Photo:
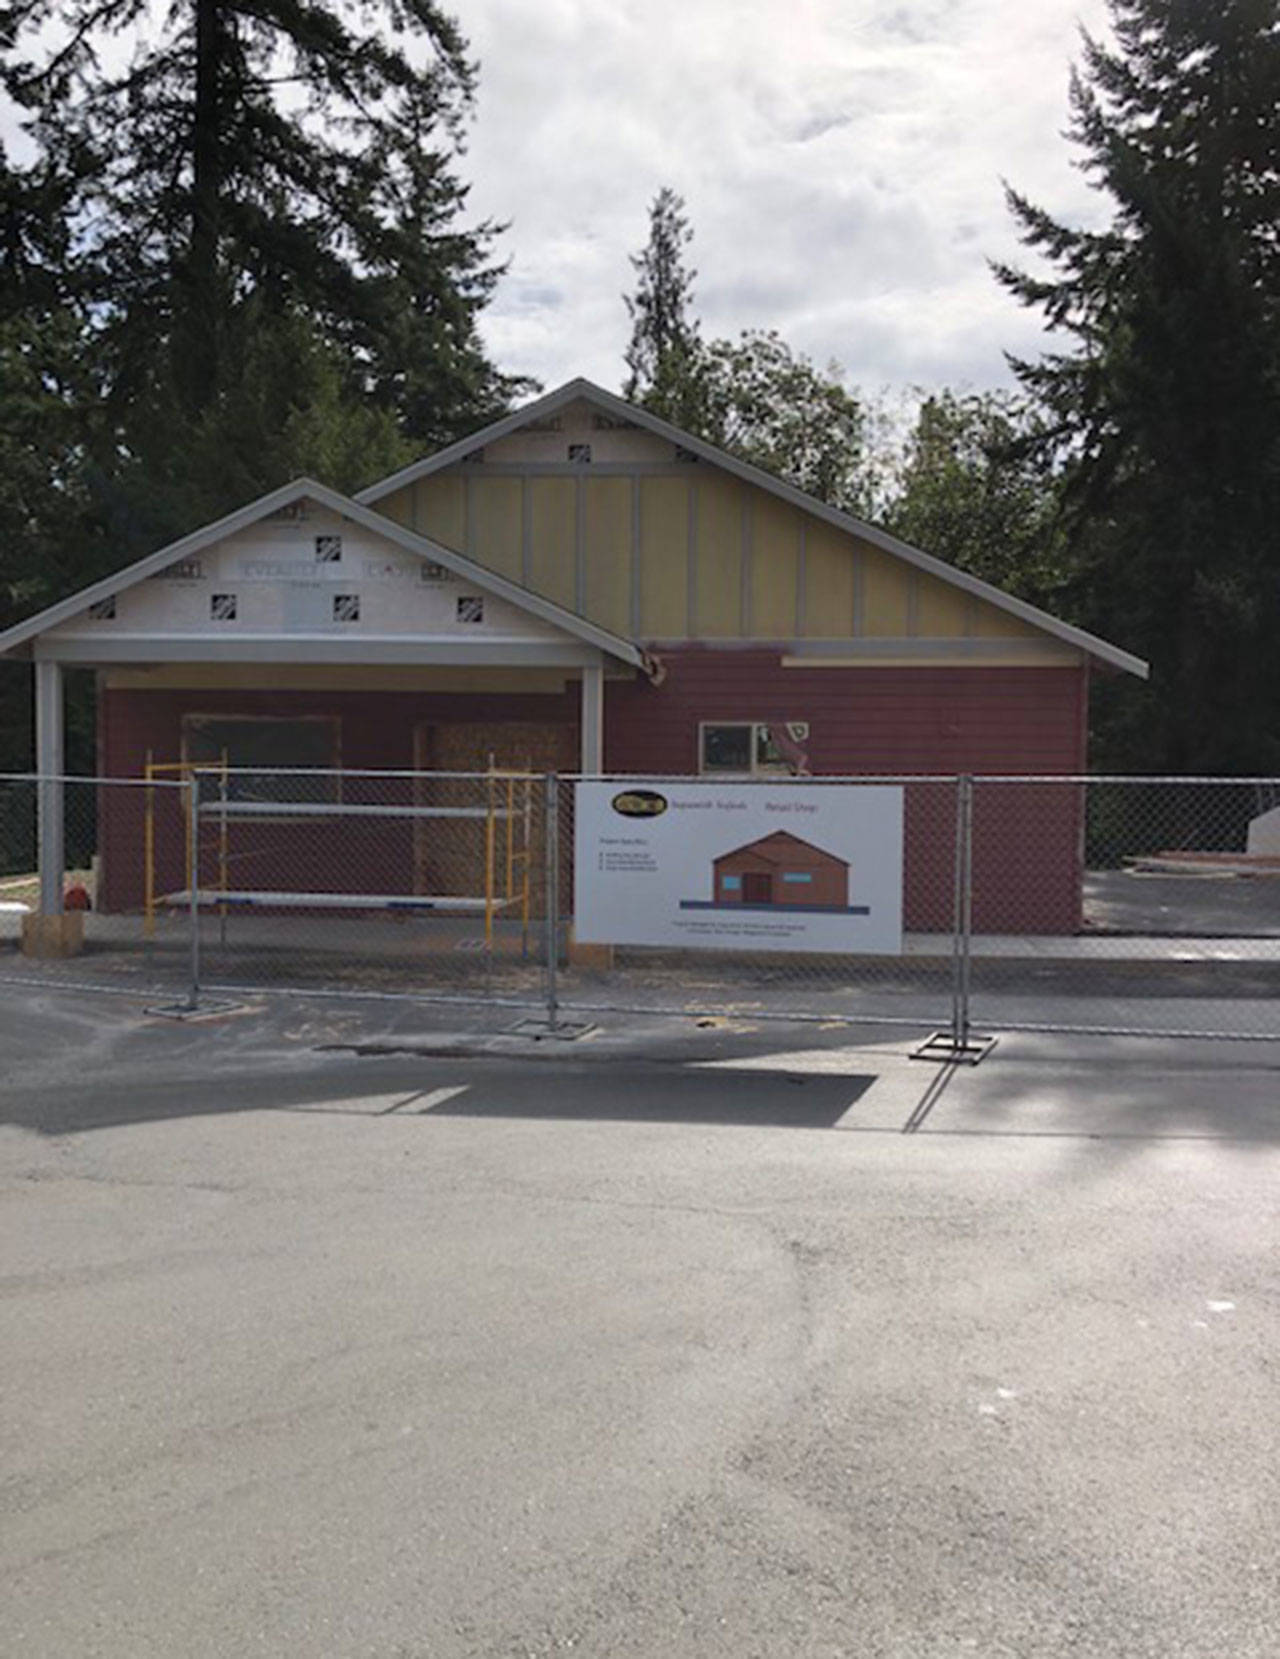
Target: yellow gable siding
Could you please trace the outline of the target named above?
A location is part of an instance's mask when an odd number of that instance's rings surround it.
[[[521,581],[523,573],[523,492],[521,479],[503,477],[471,483],[471,508],[474,521],[468,550],[478,562],[515,581]]]
[[[921,637],[936,638],[952,638],[964,635],[967,627],[969,596],[962,591],[923,573],[917,573],[915,579],[915,598],[914,633]]]
[[[1065,648],[1035,627],[709,464],[647,466],[637,461],[629,472],[593,474],[590,467],[525,473],[509,467],[486,474],[484,463],[449,469],[383,499],[378,510],[612,630],[641,640],[728,639],[1027,640],[1030,648],[1060,661]]]
[[[981,638],[1044,638],[1039,630],[1007,613],[985,603],[975,607],[973,633]]]
[[[746,489],[729,475],[710,473],[697,479],[695,512],[696,550],[695,611],[691,631],[701,638],[740,637],[742,630],[742,578]]]
[[[801,516],[797,510],[759,490],[753,490],[751,506],[751,560],[750,611],[751,633],[763,638],[782,639],[793,637],[797,631],[797,593]]]
[[[913,569],[879,549],[865,545],[862,552],[863,575],[862,632],[870,637],[905,638],[909,633],[910,594]]]
[[[684,637],[688,629],[688,559],[689,485],[684,479],[641,478],[640,483],[640,605],[639,628],[641,638],[668,639]]]
[[[589,478],[584,481],[584,611],[593,621],[625,636],[631,631],[632,558],[631,553],[631,514],[632,484],[628,478]]]
[[[376,503],[376,510],[408,529],[412,527],[414,485],[410,485],[384,497]]]
[[[464,550],[466,543],[466,504],[464,480],[455,473],[443,473],[420,480],[414,489],[411,528],[459,551]]]
[[[857,584],[863,550],[847,536],[820,520],[809,518],[806,525],[804,555],[805,563],[803,633],[811,637],[848,637],[855,627]]]
[[[575,480],[568,477],[537,477],[528,482],[531,529],[529,575],[530,585],[537,591],[567,608],[574,608],[576,580]]]

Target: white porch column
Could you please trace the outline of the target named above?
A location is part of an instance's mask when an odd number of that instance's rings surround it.
[[[604,691],[603,666],[601,659],[583,668],[581,687],[581,749],[580,766],[583,773],[589,775],[601,773],[604,765],[603,708]]]
[[[37,659],[35,665],[36,770],[42,780],[38,785],[38,864],[41,914],[50,915],[62,913],[65,864],[64,788],[61,779],[65,769],[63,671],[60,662]]]

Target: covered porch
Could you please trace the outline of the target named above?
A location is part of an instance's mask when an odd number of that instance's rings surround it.
[[[317,878],[349,892],[360,889],[339,855],[320,857],[322,844],[347,805],[366,811],[375,803],[351,797],[356,776],[382,773],[418,779],[449,773],[602,771],[606,677],[633,678],[650,667],[637,646],[305,479],[148,558],[0,636],[0,653],[29,658],[34,671],[40,916],[57,918],[65,908],[65,675],[71,668],[92,670],[97,683],[97,776],[108,781],[214,769],[231,799],[257,788],[269,799],[289,792],[267,778],[315,774],[294,808],[313,800],[316,822],[293,834],[288,856],[316,855]],[[141,799],[113,795],[100,817],[100,899],[109,909],[131,909],[140,899]],[[400,809],[424,811],[411,782]],[[406,881],[422,879],[416,856]]]

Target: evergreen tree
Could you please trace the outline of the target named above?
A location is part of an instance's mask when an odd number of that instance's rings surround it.
[[[895,491],[885,515],[886,526],[903,539],[968,572],[1046,609],[1060,610],[1073,604],[1059,511],[1059,481],[1036,454],[1043,434],[1037,416],[1022,400],[1005,393],[961,393],[945,390],[924,397],[906,443]]]
[[[0,621],[12,621],[303,471],[352,489],[501,412],[522,383],[500,376],[481,349],[476,323],[500,271],[491,257],[495,226],[465,227],[465,192],[455,173],[475,77],[457,28],[432,0],[295,7],[290,0],[180,0],[163,15],[137,0],[16,0],[0,33],[0,86],[17,103],[37,159],[23,170],[0,161]],[[27,763],[26,672],[0,676],[0,765]],[[72,730],[86,727],[87,697],[69,687]]]
[[[825,374],[771,330],[745,330],[737,339],[704,341],[692,308],[695,271],[685,263],[693,235],[681,196],[664,186],[651,204],[649,243],[630,259],[638,278],[635,295],[624,296],[633,331],[624,358],[629,370],[624,395],[679,427],[784,478],[820,498],[851,510],[868,511],[872,492],[864,410],[833,363]]]
[[[873,468],[868,450],[866,413],[860,400],[846,387],[838,364],[820,372],[808,357],[794,352],[774,331],[745,331],[736,341],[714,340],[704,349],[700,374],[701,435],[723,448],[771,472],[820,499],[850,512],[870,513],[875,499]]]
[[[1280,768],[1280,652],[1280,305],[1280,0],[1111,0],[1115,47],[1085,37],[1083,67],[1072,77],[1070,136],[1083,152],[1083,167],[1114,207],[1111,225],[1096,233],[1065,226],[1015,192],[1009,198],[1025,243],[1048,262],[1049,276],[1000,267],[999,279],[1070,341],[1068,348],[1013,366],[1046,415],[1042,444],[1065,462],[1067,515],[1077,558],[1082,621],[1151,658],[1153,679],[1145,697],[1130,686],[1104,710],[1104,761],[1144,769],[1249,771]]]
[[[706,415],[702,395],[702,348],[697,320],[691,315],[695,271],[686,266],[685,258],[692,236],[683,199],[669,187],[662,187],[650,207],[649,241],[643,250],[630,258],[638,279],[635,296],[624,296],[633,331],[624,358],[629,371],[623,395],[688,431],[699,431]]]
[[[197,423],[238,388],[254,331],[304,322],[346,358],[350,395],[391,411],[405,435],[427,442],[458,434],[502,409],[511,389],[483,354],[475,325],[499,272],[490,257],[494,226],[462,227],[466,192],[453,173],[475,76],[461,35],[433,0],[297,7],[288,0],[179,0],[160,25],[144,0],[20,0],[10,11],[4,80],[45,160],[77,181],[69,206],[81,290],[90,302],[112,407],[123,424],[140,405],[166,411],[166,424]],[[131,62],[109,69],[103,47],[122,34],[136,41]]]

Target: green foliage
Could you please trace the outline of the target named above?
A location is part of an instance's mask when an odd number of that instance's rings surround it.
[[[1058,481],[1038,450],[1043,431],[1034,412],[1023,400],[1002,392],[962,394],[947,390],[924,398],[907,442],[895,493],[885,515],[886,526],[901,538],[1013,594],[1052,611],[1071,601],[1070,569],[1059,518]]]
[[[1014,192],[1009,199],[1026,245],[1040,255],[1050,275],[998,268],[1001,281],[1071,341],[1071,347],[1014,367],[1043,414],[1040,448],[1063,462],[1066,519],[1078,565],[1079,620],[1151,659],[1151,686],[1102,703],[1102,759],[1111,764],[1152,769],[1242,772],[1280,768],[1280,734],[1273,717],[1280,691],[1280,317],[1280,121],[1280,7],[1275,0],[1112,0],[1115,49],[1086,38],[1083,66],[1072,81],[1070,135],[1083,153],[1083,168],[1112,202],[1112,223],[1096,233],[1064,226]]]
[[[695,271],[685,265],[685,255],[692,238],[683,199],[669,187],[662,187],[651,205],[649,239],[643,250],[630,258],[638,279],[635,295],[623,297],[632,325],[632,336],[623,358],[629,370],[623,395],[687,431],[700,432],[706,419],[702,387],[703,351],[697,320],[691,315]]]
[[[200,525],[297,476],[308,474],[347,492],[406,463],[416,451],[400,434],[392,412],[363,396],[340,349],[322,338],[311,320],[298,315],[262,316],[252,301],[240,310],[226,360],[237,372],[222,379],[202,409],[189,414],[177,389],[159,378],[148,401],[129,413],[129,457],[118,466],[109,490],[111,517],[127,526],[130,540],[140,546],[162,545],[174,525]]]
[[[464,227],[465,191],[455,175],[475,74],[456,24],[431,0],[374,0],[300,7],[291,0],[182,0],[160,15],[141,0],[19,0],[5,15],[0,85],[19,108],[37,159],[23,170],[0,159],[0,620],[11,621],[303,472],[350,490],[500,414],[527,383],[501,376],[482,351],[476,323],[500,272],[491,255],[496,226]],[[25,709],[10,674],[0,686],[0,766],[26,761]]]
[[[453,436],[502,404],[507,385],[485,360],[474,325],[500,271],[488,258],[494,226],[465,230],[457,223],[466,195],[451,170],[473,94],[474,71],[455,23],[431,0],[300,7],[291,0],[181,0],[158,20],[143,0],[22,0],[12,11],[4,83],[45,156],[75,183],[70,199],[79,288],[93,301],[115,401],[126,409],[150,392],[160,357],[182,407],[194,417],[239,373],[235,347],[247,337],[240,310],[251,301],[260,315],[303,316],[347,356],[367,398],[393,412],[410,437]],[[137,42],[132,61],[112,70],[104,46],[123,33]]]
[[[772,472],[823,501],[852,512],[870,511],[872,488],[864,407],[846,387],[838,364],[821,371],[805,355],[796,353],[773,331],[745,331],[736,341],[714,340],[701,355],[702,435],[726,450]]]
[[[631,261],[638,279],[635,295],[624,296],[633,332],[624,356],[628,369],[623,395],[684,430],[768,470],[827,501],[852,510],[866,510],[871,493],[864,412],[860,401],[847,389],[837,364],[822,373],[805,355],[795,353],[774,330],[746,330],[735,340],[703,340],[698,319],[692,313],[694,271],[685,262],[692,235],[681,196],[665,186],[651,204],[649,242]]]

